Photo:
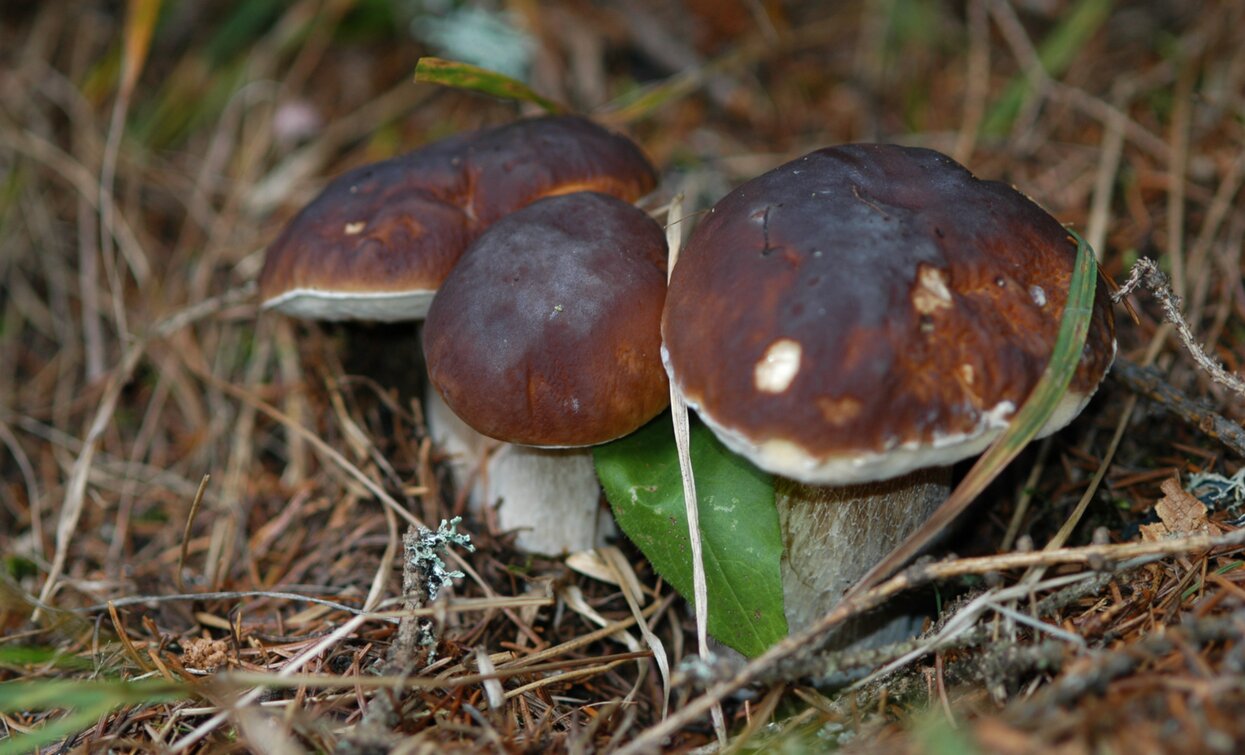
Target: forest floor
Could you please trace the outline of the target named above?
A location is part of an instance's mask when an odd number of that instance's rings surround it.
[[[855,141],[895,142],[941,149],[982,177],[1012,183],[1092,243],[1104,274],[1123,282],[1138,258],[1153,257],[1169,276],[1196,341],[1231,373],[1245,365],[1245,201],[1245,4],[1079,0],[866,0],[862,2],[508,2],[508,15],[459,9],[435,19],[420,3],[343,0],[5,4],[0,25],[0,751],[452,751],[779,750],[958,752],[1245,752],[1245,489],[1242,438],[1245,398],[1198,366],[1153,297],[1141,290],[1116,310],[1120,362],[1079,420],[1026,450],[986,491],[952,535],[889,590],[931,610],[926,633],[907,644],[831,661],[803,656],[741,676],[731,668],[698,680],[680,663],[697,648],[693,614],[629,542],[569,560],[524,556],[489,517],[468,512],[424,426],[414,328],[324,326],[260,312],[254,286],[267,242],[333,175],[449,135],[530,115],[532,106],[412,81],[420,56],[459,57],[481,47],[520,56],[532,88],[635,138],[662,172],[657,206],[677,192],[697,214],[740,182],[817,147]],[[476,549],[447,556],[466,576],[431,608],[402,599],[407,535],[458,514]],[[850,689],[814,689],[806,678],[826,662],[862,672]],[[698,703],[719,702],[730,741],[719,746],[709,715],[679,715]],[[404,630],[429,621],[440,643],[430,660]],[[496,36],[455,48],[462,28]],[[676,671],[667,683],[653,649]]]

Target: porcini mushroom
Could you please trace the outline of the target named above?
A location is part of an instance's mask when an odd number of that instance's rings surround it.
[[[406,155],[358,168],[339,176],[293,218],[269,248],[259,280],[262,307],[294,316],[319,320],[401,321],[422,319],[441,284],[470,243],[498,219],[540,198],[585,190],[603,192],[630,203],[654,188],[657,174],[636,144],[579,116],[554,116],[529,119],[436,142]],[[482,505],[497,492],[509,498],[529,498],[536,494],[566,496],[595,510],[599,490],[590,462],[531,456],[523,451],[502,449],[489,456],[484,475],[490,485],[474,487],[473,501]],[[428,390],[425,409],[432,440],[451,456],[451,470],[462,485],[485,449],[482,437],[447,412],[435,391]],[[580,534],[565,541],[571,549],[591,546],[595,541]],[[419,354],[410,354],[408,364],[419,364]]]
[[[268,248],[259,283],[262,307],[309,319],[389,321],[422,319],[436,290],[470,242],[496,220],[542,197],[577,191],[601,191],[632,202],[652,189],[657,178],[651,165],[634,143],[579,116],[555,116],[520,120],[504,126],[449,138],[396,158],[356,168],[334,179],[313,201],[301,210]]]
[[[647,215],[630,204],[603,194],[583,192],[542,199],[500,220],[469,248],[442,286],[429,311],[422,334],[430,382],[467,425],[492,438],[523,447],[512,451],[539,460],[556,458],[593,472],[587,447],[626,435],[659,413],[668,403],[668,386],[660,358],[660,320],[665,291],[666,244],[662,229]],[[594,482],[591,507],[569,496],[538,489],[525,499],[511,486],[498,514],[503,529],[518,529],[517,543],[524,550],[554,554],[584,545],[583,531],[596,527],[598,493]]]
[[[1038,381],[1051,354],[1067,294],[1077,245],[1058,222],[1021,193],[1002,183],[978,180],[952,159],[931,150],[887,145],[850,145],[815,151],[743,184],[720,201],[697,227],[673,272],[663,318],[664,359],[672,382],[705,423],[732,449],[783,479],[776,495],[786,548],[782,567],[787,618],[792,629],[804,628],[835,604],[844,590],[916,528],[946,496],[947,465],[982,451],[1003,429]],[[1071,386],[1041,434],[1052,433],[1073,420],[1090,398],[1114,357],[1113,319],[1104,285],[1099,280],[1088,340]]]

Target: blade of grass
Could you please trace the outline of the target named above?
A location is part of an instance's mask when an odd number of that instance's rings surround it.
[[[844,597],[845,602],[875,585],[909,560],[950,524],[1021,451],[1041,430],[1062,398],[1079,363],[1091,319],[1097,280],[1095,256],[1089,244],[1073,231],[1069,230],[1077,245],[1077,255],[1055,347],[1046,369],[1036,386],[1007,428],[973,466],[959,485],[923,526],[909,537],[869,571]]]
[[[429,83],[486,94],[503,99],[532,102],[551,114],[567,113],[569,109],[564,105],[539,95],[524,83],[499,73],[475,65],[433,57],[421,57],[417,63],[414,80],[419,83]]]
[[[690,451],[688,408],[673,381],[670,385],[671,409],[688,522],[693,572],[694,605],[699,654],[704,660],[711,656],[707,635],[708,615],[708,595],[696,489]],[[678,194],[672,199],[667,217],[668,275],[672,275],[681,248],[683,212],[683,194]],[[724,714],[720,705],[714,705],[711,714],[719,746],[725,746],[727,739]]]
[[[1057,77],[1064,73],[1079,51],[1107,20],[1114,0],[1082,0],[1064,16],[1062,21],[1038,46],[1035,63],[1040,65],[1040,71],[1026,71],[1014,78],[998,101],[986,116],[982,129],[984,135],[997,137],[1007,134],[1027,98],[1033,95],[1034,88],[1042,89],[1041,81],[1050,77]]]
[[[0,742],[0,755],[30,752],[48,744],[62,740],[85,729],[117,707],[129,704],[147,704],[174,700],[187,694],[187,688],[159,679],[137,681],[64,679],[0,684],[0,712],[32,711],[53,708],[69,710],[67,714],[28,733],[18,734]]]

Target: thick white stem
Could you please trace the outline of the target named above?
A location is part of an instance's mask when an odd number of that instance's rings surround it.
[[[496,504],[498,525],[502,531],[516,531],[516,546],[525,552],[549,555],[562,555],[601,546],[616,531],[611,515],[601,504],[599,487],[590,448],[540,449],[499,442],[477,433],[454,414],[435,390],[429,388],[425,396],[424,411],[431,439],[450,459],[450,468],[457,486],[470,484],[469,504],[475,512]]]
[[[776,499],[784,541],[782,575],[786,615],[792,632],[805,628],[836,605],[844,592],[906,537],[918,528],[949,494],[949,468],[933,468],[886,481],[839,487],[810,486],[780,478],[776,483]],[[838,630],[833,645],[839,648],[875,645],[907,638],[919,625],[920,617],[903,610],[867,616]]]

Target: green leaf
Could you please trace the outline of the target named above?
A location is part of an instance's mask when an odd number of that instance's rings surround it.
[[[421,57],[417,63],[414,80],[421,83],[432,83],[454,88],[485,93],[498,98],[532,102],[548,112],[558,114],[567,112],[568,108],[536,93],[524,83],[502,74],[474,65],[432,57]]]
[[[771,477],[726,449],[703,424],[693,423],[690,438],[692,464],[696,480],[708,594],[708,632],[719,641],[753,658],[789,633],[783,610],[780,562],[783,548]],[[689,532],[671,420],[668,412],[631,435],[595,449],[596,468],[619,525],[665,579],[689,600],[692,593]]]

